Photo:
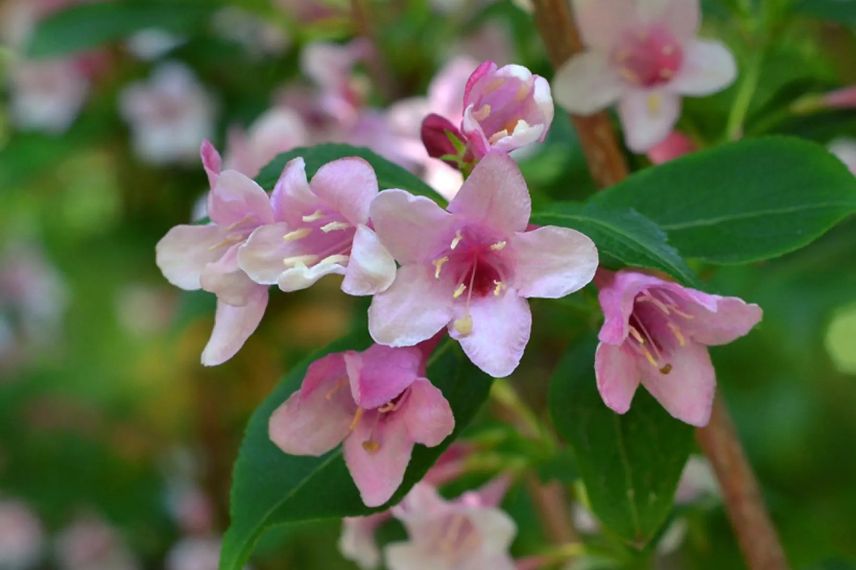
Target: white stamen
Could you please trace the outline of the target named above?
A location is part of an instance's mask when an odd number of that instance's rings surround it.
[[[467,287],[465,284],[462,283],[458,285],[453,294],[453,298],[458,299],[466,291]]]
[[[318,255],[299,255],[295,256],[283,258],[283,264],[287,267],[303,266],[305,267],[316,262],[318,259]]]
[[[500,251],[504,249],[506,247],[507,243],[506,241],[500,241],[491,245],[490,248],[493,251]]]
[[[458,230],[455,235],[450,245],[450,247],[453,251],[458,246],[461,241],[462,241],[463,237],[460,230]]]
[[[473,118],[480,122],[484,120],[491,115],[491,106],[485,103],[481,108],[473,112]]]
[[[312,233],[312,228],[302,228],[297,230],[286,233],[282,238],[286,241],[294,241],[299,240],[307,236]]]
[[[493,282],[495,285],[494,292],[494,296],[499,296],[503,290],[507,287],[502,281],[494,280]]]
[[[341,222],[335,221],[336,222],[331,222],[321,227],[322,232],[327,233],[334,231],[338,231],[347,229],[351,227],[351,225],[345,222]]]
[[[503,138],[508,137],[509,133],[507,129],[502,129],[492,135],[489,139],[489,144],[494,144]]]
[[[445,256],[432,261],[435,268],[435,274],[434,272],[435,279],[439,279],[443,265],[449,261],[449,256]]]
[[[308,223],[312,222],[317,221],[325,217],[326,217],[320,210],[316,210],[316,211],[309,215],[302,216],[302,221]]]
[[[334,264],[346,265],[349,260],[349,256],[341,254],[335,254],[326,257],[322,259],[319,263],[319,265]]]

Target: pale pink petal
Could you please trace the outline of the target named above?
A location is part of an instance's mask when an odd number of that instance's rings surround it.
[[[602,342],[598,345],[595,357],[595,367],[597,386],[604,403],[611,409],[620,414],[626,413],[629,409],[636,390],[640,382],[640,376],[637,366],[637,359],[623,344],[618,346]]]
[[[302,290],[310,287],[324,276],[333,274],[344,275],[346,271],[345,266],[338,262],[320,262],[310,266],[299,264],[289,268],[282,272],[277,282],[280,289],[285,292],[292,292]]]
[[[310,190],[305,171],[305,162],[303,158],[299,157],[288,162],[284,168],[272,192],[270,200],[276,221],[287,222],[291,227],[299,227],[302,223],[302,217],[320,208],[319,198]]]
[[[242,270],[248,275],[250,279],[260,284],[273,285],[277,283],[281,273],[285,270],[284,259],[299,254],[296,250],[295,242],[285,241],[284,236],[290,232],[285,222],[261,226],[254,231],[238,251],[238,263]]]
[[[747,303],[736,297],[722,297],[693,290],[686,291],[696,304],[692,305],[682,304],[682,308],[694,318],[687,320],[681,320],[680,326],[685,331],[696,341],[705,345],[720,345],[727,344],[747,334],[762,318],[763,312],[758,305]]]
[[[269,438],[287,454],[319,456],[334,448],[349,434],[356,408],[348,388],[344,361],[341,353],[334,353],[313,362],[308,368],[301,389],[295,392],[275,410],[269,421]]]
[[[384,550],[384,555],[386,566],[391,570],[438,570],[434,557],[427,553],[418,545],[411,542],[390,543]]]
[[[506,553],[512,542],[517,531],[516,525],[512,518],[501,510],[494,508],[475,508],[467,510],[467,516],[476,529],[482,539],[481,549],[482,555],[493,556]],[[506,554],[503,558],[510,562],[510,558]]]
[[[415,484],[400,503],[391,509],[391,513],[404,524],[411,536],[422,534],[423,526],[426,522],[430,524],[437,516],[449,510],[449,504],[438,493],[433,485],[424,482],[420,482]]]
[[[380,241],[376,233],[363,225],[359,225],[356,230],[347,267],[341,290],[348,294],[357,296],[372,295],[385,291],[394,281],[396,273],[396,264],[394,259],[387,249]]]
[[[481,63],[471,74],[466,83],[464,88],[463,107],[466,108],[471,104],[474,94],[473,92],[476,85],[480,80],[497,70],[497,64],[489,60]]]
[[[414,196],[403,190],[394,189],[381,192],[373,201],[371,207],[371,219],[376,233],[383,244],[401,264],[416,263],[430,260],[436,255],[437,251],[448,245],[446,241],[452,230],[453,217],[428,198],[420,196]]]
[[[500,153],[490,153],[477,164],[472,173],[448,207],[449,212],[464,217],[472,223],[480,224],[502,233],[518,232],[526,230],[531,212],[531,201],[527,185],[517,164],[507,155]]]
[[[593,242],[585,235],[572,229],[547,226],[528,232],[515,233],[510,243],[510,249],[514,256],[515,272],[513,286],[522,297],[560,298],[580,289],[589,283],[593,278],[598,265],[598,252]]]
[[[645,387],[673,417],[691,425],[702,427],[708,423],[715,392],[715,373],[706,347],[695,342],[690,342],[684,346],[673,350],[667,361],[673,366],[668,374],[663,374],[653,366],[640,365],[641,381]]]
[[[336,160],[326,164],[319,169],[313,177],[310,184],[313,192],[324,202],[337,212],[341,213],[347,221],[354,225],[367,223],[369,216],[369,208],[372,201],[378,194],[378,182],[374,170],[366,160],[358,157],[349,157]]]
[[[218,177],[222,167],[222,161],[219,153],[210,141],[206,139],[201,143],[200,154],[202,163],[208,179],[210,188],[214,189]]]
[[[372,417],[364,416],[344,442],[344,455],[346,464],[365,505],[371,507],[380,506],[389,500],[401,484],[412,453],[414,443],[408,434],[404,421],[393,412],[392,417],[380,419],[377,423]]]
[[[546,135],[548,126],[544,124],[530,125],[523,120],[519,120],[510,134],[494,141],[490,148],[503,152],[510,152],[542,140]]]
[[[196,290],[201,288],[200,277],[206,265],[219,259],[230,245],[224,241],[228,232],[215,224],[205,225],[181,225],[173,227],[156,245],[156,263],[168,281],[174,285],[186,290]]]
[[[208,202],[208,213],[212,221],[227,228],[250,227],[273,222],[273,213],[268,196],[263,189],[250,178],[234,170],[222,171],[209,195]]]
[[[202,354],[202,364],[206,366],[213,366],[221,364],[229,359],[237,353],[249,337],[256,329],[262,318],[268,301],[268,287],[258,286],[244,306],[236,307],[218,300],[215,318],[215,324],[210,338]]]
[[[456,307],[456,321],[449,325],[449,334],[461,343],[462,348],[472,362],[486,373],[496,378],[508,377],[517,367],[523,354],[531,333],[531,313],[528,302],[511,289],[506,289],[498,296],[488,295],[479,299],[473,299],[468,309],[462,304]],[[468,314],[472,321],[470,334],[461,334],[457,325]]]
[[[239,245],[236,244],[229,248],[220,259],[206,266],[201,276],[200,280],[203,290],[216,294],[219,300],[234,306],[242,306],[246,304],[257,288],[257,284],[252,281],[238,266],[238,253]]]
[[[381,560],[381,554],[375,536],[376,528],[391,518],[390,512],[383,512],[361,517],[344,517],[342,531],[338,544],[339,549],[344,557],[354,562],[363,570],[369,570],[379,567]]]
[[[583,42],[585,46],[608,52],[613,49],[627,30],[635,24],[636,14],[635,9],[628,0],[573,0],[574,15]]]
[[[394,348],[375,344],[362,353],[353,351],[345,352],[344,357],[352,396],[357,405],[365,409],[377,408],[389,402],[399,395],[417,379],[421,360],[421,352],[416,348]]]
[[[575,56],[560,67],[553,80],[553,96],[558,104],[573,114],[589,115],[604,109],[617,102],[625,88],[621,78],[611,65],[608,53],[597,51],[587,51]]]
[[[375,296],[369,309],[369,330],[372,337],[377,343],[392,346],[411,346],[430,338],[447,324],[452,318],[453,293],[443,286],[442,282],[434,279],[434,275],[430,268],[417,265],[409,265],[400,268],[392,285],[384,292]]]
[[[695,40],[684,47],[684,59],[680,70],[669,85],[669,89],[683,95],[704,96],[720,91],[733,83],[737,76],[737,64],[731,52],[724,44],[715,41]]]
[[[650,91],[636,90],[623,95],[619,104],[618,112],[623,127],[628,148],[637,153],[643,153],[665,139],[672,130],[679,117],[681,105],[679,96],[666,91]]]
[[[651,287],[660,287],[669,283],[665,280],[642,272],[630,270],[623,270],[616,273],[600,268],[597,273],[595,280],[599,290],[598,299],[604,315],[604,323],[598,335],[600,341],[615,345],[621,345],[629,333],[629,320],[633,310],[636,296],[644,289]]]
[[[694,37],[698,33],[701,17],[701,10],[699,0],[636,0],[639,21],[643,24],[654,25],[664,25],[679,39],[685,41]]]
[[[411,385],[405,402],[399,412],[404,417],[410,437],[416,442],[431,447],[437,446],[451,434],[454,429],[455,421],[450,405],[440,390],[433,385],[428,379],[420,378]]]

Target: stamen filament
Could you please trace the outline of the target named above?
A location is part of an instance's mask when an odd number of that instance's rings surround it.
[[[452,241],[451,242],[450,247],[453,251],[458,246],[461,241],[462,241],[463,237],[460,230],[458,230],[455,235]]]
[[[317,221],[325,217],[321,210],[317,210],[309,215],[302,216],[302,221],[308,223],[312,222]]]
[[[504,249],[506,247],[507,243],[506,241],[498,241],[490,246],[491,251],[500,251]]]
[[[439,279],[443,265],[449,261],[449,256],[444,256],[434,260],[433,264],[435,268],[435,274],[434,272],[435,279]]]
[[[365,411],[362,407],[358,407],[350,425],[349,426],[349,431],[353,431],[359,423]]]
[[[345,222],[335,221],[326,224],[320,228],[322,232],[327,233],[334,231],[338,231],[347,229],[351,227],[351,225]]]
[[[462,283],[458,285],[458,286],[453,293],[453,299],[457,299],[462,296],[465,291],[467,290],[467,286]]]
[[[294,241],[299,240],[307,236],[312,233],[312,228],[302,228],[297,230],[286,233],[282,238],[286,241]]]

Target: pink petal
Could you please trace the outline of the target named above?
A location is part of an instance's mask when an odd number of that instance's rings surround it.
[[[224,243],[227,232],[215,224],[205,225],[181,225],[173,227],[156,245],[156,263],[168,281],[174,285],[186,290],[196,290],[201,288],[200,277],[206,265],[219,259],[227,249],[229,243]]]
[[[431,260],[442,247],[448,245],[447,239],[452,230],[453,217],[428,198],[420,196],[414,196],[403,190],[394,189],[381,192],[373,201],[371,207],[371,219],[379,239],[398,261],[403,264],[423,262]]]
[[[667,374],[663,374],[652,366],[640,365],[641,381],[645,387],[673,417],[691,425],[702,427],[708,423],[715,392],[715,373],[706,347],[693,341],[682,347],[674,350],[668,359],[673,369]]]
[[[733,83],[737,76],[737,67],[734,57],[728,48],[720,42],[712,41],[694,40],[684,47],[684,59],[680,70],[670,84],[670,88],[683,95],[704,96],[720,91]]]
[[[256,283],[268,285],[276,284],[281,274],[285,269],[283,258],[299,255],[295,242],[288,242],[283,239],[290,229],[284,222],[257,227],[238,251],[238,263],[242,270]]]
[[[344,355],[352,396],[357,405],[365,409],[377,408],[389,402],[399,395],[417,379],[422,356],[418,348],[394,348],[375,344],[362,353],[348,351]]]
[[[664,25],[676,36],[681,40],[685,41],[694,37],[698,32],[701,17],[701,13],[699,0],[637,0],[638,16],[640,23],[654,25],[659,24]]]
[[[571,114],[589,115],[609,107],[618,100],[625,88],[620,76],[615,72],[610,62],[608,53],[597,51],[588,51],[575,56],[560,67],[553,80],[553,95],[556,101]]]
[[[622,415],[628,411],[635,392],[640,382],[640,376],[637,366],[637,359],[623,344],[618,346],[602,342],[598,345],[595,357],[595,367],[597,386],[604,403],[611,409]]]
[[[527,232],[516,233],[511,241],[511,250],[514,256],[514,287],[522,297],[560,298],[580,289],[589,283],[593,278],[598,265],[598,252],[593,242],[586,235],[571,229],[548,226]]]
[[[477,83],[486,76],[496,71],[497,69],[497,64],[492,61],[488,60],[480,64],[472,73],[468,79],[464,88],[463,107],[464,108],[468,107],[473,101],[474,92],[473,91]]]
[[[720,345],[727,344],[747,334],[762,319],[763,313],[760,307],[755,304],[749,304],[736,297],[721,297],[689,289],[685,291],[698,305],[682,305],[694,318],[690,320],[681,320],[680,326],[697,342],[706,345]]]
[[[455,307],[457,319],[465,318],[467,311],[472,320],[472,332],[462,336],[456,329],[453,323],[449,325],[449,334],[461,343],[462,348],[472,362],[486,373],[496,378],[508,377],[516,368],[520,362],[531,333],[531,312],[527,301],[511,289],[507,289],[498,296],[488,295],[479,299],[473,299],[468,309],[462,304]]]
[[[407,431],[404,421],[393,412],[394,416],[376,421],[367,413],[344,442],[344,455],[346,464],[366,506],[373,507],[380,506],[389,500],[401,484],[412,453],[414,444]],[[377,449],[366,449],[365,442],[373,442],[380,445]]]
[[[237,353],[249,337],[256,329],[262,318],[268,301],[268,292],[267,287],[257,286],[254,292],[243,306],[233,306],[218,300],[214,327],[210,338],[202,354],[201,363],[206,366],[213,366],[221,364],[229,359]]]
[[[308,368],[301,389],[293,393],[288,400],[275,410],[269,421],[269,436],[274,443],[287,454],[320,456],[337,446],[348,435],[356,408],[348,388],[344,360],[341,353],[334,353],[313,362]]]
[[[430,338],[447,324],[452,318],[453,294],[436,279],[430,269],[419,265],[407,265],[400,268],[392,285],[384,292],[375,296],[369,309],[369,330],[372,337],[376,342],[390,346],[411,346]]]
[[[396,273],[396,264],[394,259],[387,249],[380,241],[375,233],[364,225],[359,225],[356,230],[341,290],[348,294],[357,296],[372,295],[385,291],[394,281]]]
[[[208,202],[208,212],[212,221],[230,229],[240,227],[245,228],[273,222],[273,213],[268,196],[263,189],[250,178],[234,170],[222,171],[209,195]]]
[[[416,442],[431,447],[439,445],[451,434],[455,426],[455,421],[450,405],[439,389],[426,379],[420,378],[411,385],[408,393],[407,400],[399,411],[404,417],[410,437]]]
[[[303,158],[299,157],[288,162],[284,168],[272,192],[270,200],[276,220],[288,223],[292,227],[299,227],[303,224],[302,216],[319,209],[320,205],[318,197],[310,190],[305,171],[305,163]]]
[[[366,160],[356,157],[349,157],[336,160],[321,167],[313,177],[310,184],[312,190],[319,198],[336,211],[342,214],[347,221],[355,225],[368,223],[369,209],[372,200],[378,195],[378,182],[374,170]]]
[[[573,5],[576,22],[585,46],[608,52],[613,49],[626,31],[633,26],[636,15],[634,7],[626,0],[573,0]]]
[[[218,177],[222,167],[222,161],[219,153],[210,141],[206,139],[202,142],[200,150],[200,155],[203,166],[208,178],[210,188],[214,189]]]
[[[311,266],[299,265],[289,268],[282,272],[277,282],[280,289],[285,292],[292,292],[302,290],[310,287],[323,277],[332,274],[344,275],[346,272],[346,267],[338,262],[320,262]]]
[[[622,96],[618,110],[622,125],[624,129],[627,146],[634,152],[643,153],[665,139],[673,128],[679,117],[681,107],[680,96],[664,91],[652,91],[634,90]]]
[[[434,557],[430,553],[426,553],[424,547],[413,542],[397,542],[390,544],[384,548],[384,557],[386,566],[391,570],[439,570]]]
[[[201,276],[200,281],[203,289],[217,295],[219,300],[234,306],[242,306],[248,303],[249,299],[255,292],[257,285],[238,267],[238,253],[239,245],[237,244],[229,248],[220,259],[207,265]]]
[[[470,521],[474,525],[482,540],[481,549],[482,556],[499,563],[499,568],[514,568],[513,563],[507,553],[517,531],[516,525],[512,518],[501,510],[493,508],[470,509],[467,514]],[[496,566],[479,565],[479,567],[492,570]]]
[[[490,153],[477,164],[472,173],[448,207],[449,212],[464,217],[472,223],[480,224],[502,233],[518,232],[526,230],[531,212],[531,200],[526,183],[516,163],[507,155],[500,153]]]
[[[605,319],[598,336],[600,341],[615,345],[621,345],[629,334],[629,320],[633,310],[635,298],[643,289],[668,285],[667,281],[651,275],[637,271],[629,270],[623,270],[616,273],[601,269],[597,273],[596,280],[599,291],[598,297]]]

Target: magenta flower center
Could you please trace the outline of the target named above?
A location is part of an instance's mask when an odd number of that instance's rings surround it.
[[[628,34],[613,53],[612,58],[621,76],[632,84],[648,88],[654,87],[670,82],[679,70],[683,62],[683,50],[681,44],[668,29],[661,27],[655,27],[641,33],[632,33]]]
[[[348,262],[351,248],[356,230],[354,226],[346,221],[335,211],[325,208],[321,208],[302,217],[302,224],[300,228],[291,231],[284,235],[283,239],[288,242],[299,242],[300,248],[300,254],[283,258],[284,265],[288,268],[302,264],[308,267],[318,264],[337,263],[344,265]]]
[[[677,301],[667,292],[661,289],[649,289],[643,291],[636,296],[629,324],[629,335],[626,341],[632,351],[641,356],[653,367],[663,374],[668,374],[673,369],[670,360],[674,350],[687,344],[687,337],[682,327],[694,317],[682,309]]]

